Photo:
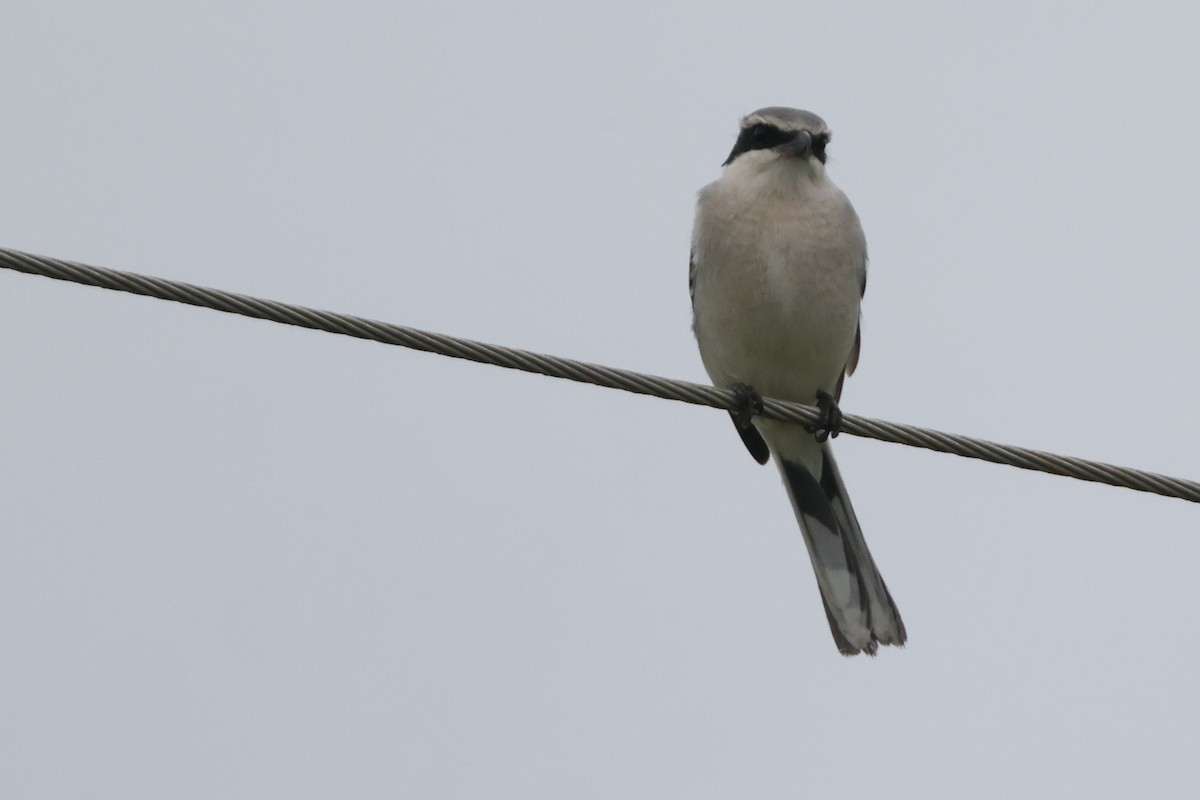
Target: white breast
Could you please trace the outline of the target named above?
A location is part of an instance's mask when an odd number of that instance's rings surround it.
[[[773,169],[727,174],[700,192],[693,241],[693,294],[694,326],[704,364],[716,386],[747,383],[764,395],[808,403],[814,400],[818,388],[833,393],[855,342],[866,263],[866,246],[858,218],[845,195],[818,169],[779,161]]]

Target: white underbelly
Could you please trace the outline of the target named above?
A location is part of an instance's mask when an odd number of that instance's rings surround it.
[[[808,251],[798,248],[774,258],[726,252],[707,254],[711,260],[699,266],[695,291],[696,332],[703,361],[714,383],[725,387],[738,382],[749,384],[763,395],[800,402],[811,402],[819,389],[834,393],[853,346],[858,324],[861,287],[861,268],[853,263],[854,254],[825,250]]]
[[[715,385],[748,384],[765,396],[811,404],[819,390],[834,393],[854,346],[865,272],[865,244],[857,217],[842,193],[826,181],[812,184],[800,182],[787,191],[760,195],[718,182],[702,190],[693,242],[694,273],[693,300],[695,330],[704,365]]]

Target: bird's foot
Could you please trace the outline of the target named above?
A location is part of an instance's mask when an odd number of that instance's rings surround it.
[[[837,437],[842,429],[843,415],[834,397],[823,390],[817,390],[817,405],[821,415],[814,424],[804,426],[806,430],[814,434],[818,442],[825,442],[831,437]]]
[[[729,388],[735,393],[737,400],[737,408],[730,412],[736,425],[743,430],[750,429],[752,419],[755,415],[762,414],[764,410],[763,398],[754,388],[744,383],[736,383]]]

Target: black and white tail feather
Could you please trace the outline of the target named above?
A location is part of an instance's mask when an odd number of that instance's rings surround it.
[[[903,646],[907,637],[903,622],[867,546],[831,449],[827,443],[819,443],[806,430],[796,427],[791,430],[773,432],[769,441],[808,549],[832,634],[839,651],[848,656],[863,652],[874,656],[879,644]]]

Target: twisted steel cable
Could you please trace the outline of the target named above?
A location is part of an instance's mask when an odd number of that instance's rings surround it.
[[[710,407],[729,410],[740,407],[733,391],[440,334],[373,320],[196,286],[186,283],[41,256],[0,247],[0,268],[193,305],[270,321],[366,339],[462,359]],[[920,427],[846,414],[841,428],[845,433],[1058,475],[1172,497],[1200,503],[1200,483],[1149,472],[946,433]],[[817,408],[765,398],[763,414],[768,417],[803,424],[818,421]]]

